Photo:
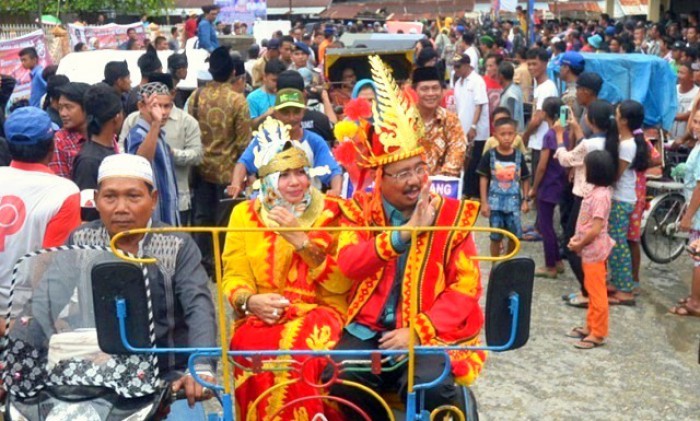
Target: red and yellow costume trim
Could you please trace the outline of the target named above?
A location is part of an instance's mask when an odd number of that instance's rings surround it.
[[[291,302],[278,324],[267,325],[255,316],[240,317],[236,322],[230,346],[236,350],[289,350],[302,349],[321,350],[333,348],[339,338],[345,319],[347,307],[346,297],[351,284],[338,268],[336,258],[337,233],[314,231],[308,233],[309,241],[325,252],[326,260],[316,267],[310,267],[286,240],[274,232],[236,232],[227,234],[223,256],[224,273],[221,286],[232,305],[243,296],[265,293],[279,293]],[[299,368],[305,357],[280,356],[277,361],[295,361],[293,371],[266,371],[256,374],[237,367],[234,372],[238,419],[246,420],[250,406],[256,398],[276,384],[300,378]],[[298,397],[321,394],[321,390],[312,387],[300,380],[271,392],[252,412],[252,419],[265,420],[285,404]],[[244,228],[265,227],[260,211],[260,203],[254,200],[239,204],[232,212],[229,227]],[[317,227],[338,226],[340,211],[339,199],[321,197],[322,207],[312,226]],[[294,407],[294,414],[286,410],[280,419],[291,419],[298,414],[308,414],[310,420],[315,414],[329,411],[320,400],[312,400]],[[324,367],[321,360],[307,366],[304,372],[318,382]],[[249,368],[252,363],[244,358],[236,358],[236,363]],[[266,363],[265,368],[273,368],[273,363]]]
[[[478,343],[478,338],[484,322],[484,317],[478,302],[482,289],[478,264],[469,257],[477,255],[473,239],[468,232],[446,231],[436,231],[418,235],[416,244],[412,244],[406,264],[397,317],[397,328],[406,327],[410,316],[410,296],[411,283],[418,282],[418,311],[415,324],[415,332],[422,345],[473,345]],[[353,281],[347,318],[347,322],[357,322],[379,331],[384,330],[377,323],[394,279],[397,253],[393,248],[387,232],[360,231],[351,233],[343,232],[339,237],[337,262],[341,271]],[[386,226],[382,204],[369,193],[358,192],[353,199],[341,205],[342,216],[341,224],[348,226]],[[478,217],[479,203],[471,201],[458,201],[435,196],[433,200],[438,202],[435,226],[466,227],[472,226]],[[468,384],[478,376],[486,356],[484,352],[457,351],[450,353],[455,377],[458,382]],[[370,216],[369,220],[362,218],[367,212]]]

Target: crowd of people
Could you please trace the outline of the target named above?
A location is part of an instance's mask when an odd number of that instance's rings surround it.
[[[210,234],[127,237],[117,245],[131,253],[157,255],[165,267],[154,314],[167,314],[157,332],[159,346],[214,346],[216,324],[206,276],[213,274],[216,254],[222,254],[224,291],[237,317],[230,347],[237,350],[405,349],[412,334],[423,345],[477,345],[484,318],[480,305],[481,281],[473,237],[465,232],[420,234],[415,245],[408,230],[320,231],[320,227],[381,227],[472,226],[480,214],[492,227],[506,230],[525,241],[542,241],[544,260],[534,275],[554,279],[566,271],[565,260],[579,283],[578,291],[562,297],[567,306],[588,308],[586,322],[567,333],[579,350],[603,347],[608,337],[609,305],[635,306],[640,289],[640,223],[646,204],[646,171],[660,164],[664,147],[691,149],[683,176],[689,203],[680,227],[691,232],[691,247],[700,251],[700,146],[694,147],[700,132],[700,64],[697,14],[681,22],[667,15],[662,22],[596,20],[537,24],[534,45],[525,40],[527,20],[471,22],[462,19],[431,23],[415,48],[415,65],[408,80],[396,81],[387,65],[377,56],[369,57],[373,77],[359,80],[354,68],[343,69],[340,80],[329,82],[318,69],[328,48],[340,47],[339,32],[383,31],[382,26],[316,24],[310,34],[302,24],[249,49],[247,61],[217,43],[216,5],[184,23],[185,36],[199,36],[199,46],[210,51],[208,74],[200,76],[200,87],[188,94],[176,88],[188,73],[187,55],[173,52],[165,67],[158,57],[158,38],[137,61],[142,78],[134,88],[126,62],[107,63],[103,82],[89,86],[39,66],[36,50],[27,47],[18,54],[32,76],[30,99],[3,114],[15,83],[9,76],[0,78],[0,159],[0,197],[22,211],[21,222],[1,233],[0,310],[8,304],[11,263],[29,250],[66,243],[107,244],[115,234],[133,228],[176,226],[248,228],[302,227],[311,231],[228,232],[223,250],[214,250]],[[644,106],[630,99],[613,105],[599,97],[606,81],[589,70],[583,52],[657,55],[678,75],[678,108],[670,145],[653,144],[644,137]],[[383,407],[342,382],[321,390],[291,371],[250,372],[251,360],[236,358],[236,401],[242,418],[265,419],[299,397],[327,393],[352,402],[376,419],[387,418]],[[445,404],[466,405],[457,384],[469,385],[478,376],[486,356],[481,351],[450,351],[452,373],[420,398],[428,410]],[[341,371],[319,358],[304,366],[305,376],[321,382],[338,377],[376,389],[397,388],[404,401],[408,374],[405,366],[388,372]],[[430,194],[430,176],[462,177],[464,201]],[[695,264],[691,294],[670,310],[677,315],[700,316],[700,263]],[[415,382],[436,378],[446,364],[441,356],[419,355]],[[311,399],[298,406],[298,414],[340,414],[348,410]],[[410,284],[417,281],[420,299],[415,331],[408,330]],[[496,257],[512,250],[515,244],[492,232],[489,252]],[[186,376],[177,378],[191,405],[204,393]],[[352,198],[343,198],[344,173],[356,190]],[[535,226],[523,227],[523,214],[536,211]],[[168,371],[184,371],[183,361],[168,360]],[[197,373],[213,382],[212,366],[201,366]],[[203,411],[182,405],[174,412]],[[275,384],[285,384],[273,394],[266,392]],[[292,356],[301,365],[305,357]]]

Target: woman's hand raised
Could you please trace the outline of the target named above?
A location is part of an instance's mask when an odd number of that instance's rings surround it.
[[[292,228],[300,226],[296,218],[288,209],[279,206],[270,210],[268,214],[269,219],[276,223],[281,227],[286,228]],[[304,244],[308,239],[308,238],[305,232],[297,231],[288,231],[284,232],[279,232],[279,235],[283,237],[287,241],[296,249],[301,249]]]

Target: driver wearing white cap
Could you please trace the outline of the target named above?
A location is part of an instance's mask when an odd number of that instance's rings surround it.
[[[216,329],[213,303],[208,285],[208,277],[200,263],[201,256],[198,248],[189,235],[184,233],[151,233],[144,235],[135,235],[121,238],[117,243],[117,247],[133,254],[157,258],[157,268],[148,268],[155,321],[156,345],[160,347],[211,347],[216,345]],[[111,238],[118,233],[129,230],[149,227],[158,228],[168,226],[151,219],[158,200],[158,193],[154,186],[154,175],[150,162],[139,155],[118,154],[105,157],[98,170],[95,204],[101,219],[83,225],[73,232],[68,240],[69,244],[108,246]],[[167,381],[173,381],[173,389],[185,389],[190,409],[180,400],[171,407],[171,416],[185,414],[188,420],[205,420],[202,405],[194,403],[205,396],[203,389],[187,372],[187,356],[183,354],[169,354],[164,358],[159,359],[160,370]],[[202,359],[202,364],[195,364],[197,374],[206,381],[214,383],[213,364]]]

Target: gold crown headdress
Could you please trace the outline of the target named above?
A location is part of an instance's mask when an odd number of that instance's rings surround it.
[[[253,134],[253,138],[257,140],[258,144],[254,151],[254,164],[258,171],[258,177],[263,178],[274,173],[298,168],[311,167],[309,159],[300,142],[290,138],[290,127],[271,117],[268,117]],[[311,170],[309,176],[314,176],[323,175],[330,170],[326,167],[319,167]]]
[[[364,99],[354,99],[345,106],[345,113],[349,120],[338,122],[334,132],[339,144],[334,153],[337,159],[349,172],[353,179],[353,173],[364,173],[363,169],[377,168],[398,161],[422,154],[424,151],[420,144],[424,129],[422,120],[417,110],[395,81],[388,67],[379,56],[369,56],[371,70],[376,92],[376,99],[371,109]],[[373,116],[373,122],[367,119]],[[363,175],[359,179],[366,179]]]

